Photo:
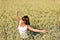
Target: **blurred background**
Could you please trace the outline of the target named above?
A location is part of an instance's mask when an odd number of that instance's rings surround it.
[[[31,38],[28,40],[60,40],[60,0],[0,0],[0,40],[21,40],[20,37],[20,35],[17,28],[18,28],[18,22],[16,20],[16,12],[17,10],[20,18],[25,15],[28,15],[30,19],[31,25],[33,28],[42,29],[48,30],[48,33],[43,34],[42,32],[40,35],[38,34],[35,35],[34,38],[35,39]],[[34,33],[33,32],[33,34],[34,34]],[[31,35],[31,37],[32,37],[32,36]]]

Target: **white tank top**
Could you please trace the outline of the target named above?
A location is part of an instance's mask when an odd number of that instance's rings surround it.
[[[18,28],[20,35],[20,37],[25,38],[27,37],[27,25],[25,25],[25,27],[20,26],[22,20],[20,20]]]

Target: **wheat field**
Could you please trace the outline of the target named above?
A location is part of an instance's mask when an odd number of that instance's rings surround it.
[[[17,10],[20,18],[25,15],[28,15],[30,19],[31,25],[33,28],[41,29],[42,30],[43,29],[48,30],[48,33],[36,33],[32,32],[28,33],[33,35],[31,36],[30,35],[31,38],[28,40],[60,40],[60,0],[0,0],[0,40],[22,40],[20,37],[20,35],[17,28],[18,28],[18,22],[16,20],[16,12]],[[33,39],[32,36],[34,37]],[[34,36],[34,34],[35,34],[35,35]]]

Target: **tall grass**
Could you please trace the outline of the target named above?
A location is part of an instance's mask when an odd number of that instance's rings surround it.
[[[28,15],[30,18],[31,25],[34,29],[35,28],[43,30],[42,29],[48,30],[48,33],[41,33],[29,32],[29,36],[31,34],[30,38],[28,39],[31,40],[60,40],[60,4],[59,6],[60,2],[59,0],[0,0],[0,40],[21,40],[20,37],[20,35],[17,28],[18,28],[18,22],[16,20],[16,13],[17,9],[19,12],[19,16],[20,18],[25,15]]]

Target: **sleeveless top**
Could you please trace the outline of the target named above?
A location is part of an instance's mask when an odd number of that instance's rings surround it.
[[[28,37],[27,34],[27,25],[23,26],[25,27],[20,26],[22,20],[20,20],[18,28],[20,35],[21,38],[27,38]]]

